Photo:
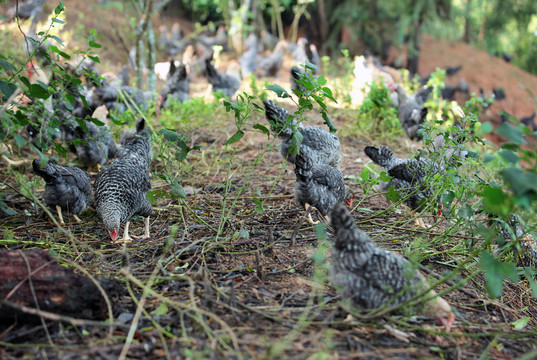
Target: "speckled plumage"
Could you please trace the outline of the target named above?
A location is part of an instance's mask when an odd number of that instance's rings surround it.
[[[423,105],[421,96],[419,101],[415,98],[413,99],[408,97],[402,86],[397,86],[398,102],[398,116],[404,131],[411,140],[421,140],[421,137],[418,133],[419,128],[424,122],[428,111]]]
[[[335,232],[334,247],[332,253],[332,280],[335,285],[343,288],[343,297],[352,299],[355,305],[364,309],[372,309],[377,308],[387,303],[394,305],[407,301],[419,290],[423,290],[423,276],[413,268],[409,262],[398,254],[378,248],[368,235],[357,227],[351,214],[343,204],[337,204],[331,211],[331,223]]]
[[[318,164],[314,162],[311,149],[301,147],[300,154],[296,157],[295,166],[296,181],[295,186],[295,199],[297,204],[303,207],[308,204],[319,210],[322,215],[328,215],[333,206],[338,203],[346,200],[346,188],[343,176],[340,170],[327,164]]]
[[[392,178],[389,182],[381,182],[381,191],[387,191],[392,185],[397,192],[398,190],[400,199],[405,199],[405,203],[414,210],[419,210],[425,200],[432,195],[431,189],[425,182],[426,177],[435,174],[441,170],[439,166],[430,162],[423,158],[417,159],[397,158],[389,147],[385,146],[377,147],[371,146],[367,146],[364,151],[367,156],[377,164],[383,167]]]
[[[44,201],[50,207],[60,206],[62,210],[67,211],[73,214],[77,214],[85,210],[91,201],[91,188],[89,175],[81,169],[76,167],[66,167],[55,164],[51,161],[42,167],[41,159],[35,159],[32,164],[33,172],[44,179],[46,183],[44,195]]]
[[[308,150],[308,155],[312,160],[313,164],[318,165],[325,164],[339,169],[341,158],[339,138],[333,134],[320,127],[312,126],[305,127],[300,123],[297,130],[303,135],[303,140],[301,144],[300,151],[304,149]],[[271,124],[271,129],[282,141],[280,150],[282,157],[291,163],[295,163],[296,155],[289,151],[293,132],[292,128],[297,126],[296,119],[292,119],[289,125],[285,126],[289,112],[272,101],[265,99],[264,104],[267,118]]]
[[[107,125],[99,126],[90,121],[85,120],[85,124],[87,128],[87,132],[80,126],[75,126],[75,137],[80,140],[75,146],[77,157],[85,164],[89,166],[94,165],[103,165],[109,158],[113,158],[116,154],[117,150],[117,146],[112,137],[109,129]]]
[[[99,172],[94,184],[94,200],[96,209],[110,235],[115,230],[117,235],[120,225],[126,223],[136,214],[147,218],[152,212],[152,208],[144,196],[151,187],[149,176],[151,157],[151,146],[149,133],[147,129],[142,131],[129,142],[120,148],[116,159],[107,167]]]
[[[175,65],[175,61],[171,60],[170,63],[170,69],[168,73],[167,78],[161,90],[160,96],[162,97],[161,104],[161,108],[169,106],[169,100],[174,99],[181,102],[188,100],[189,96],[190,87],[189,82],[187,71],[185,66],[182,62],[177,66]]]

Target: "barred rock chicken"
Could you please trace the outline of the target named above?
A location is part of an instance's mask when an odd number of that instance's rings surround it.
[[[85,120],[87,131],[80,126],[74,127],[75,137],[78,141],[75,147],[78,158],[91,169],[94,164],[98,169],[110,158],[115,157],[117,150],[117,146],[112,137],[109,130],[106,117],[108,113],[106,106],[102,105],[95,110],[92,116],[105,124],[101,127],[90,121]]]
[[[404,199],[406,204],[414,211],[420,211],[433,194],[430,186],[425,183],[426,177],[431,176],[441,171],[441,167],[438,164],[432,163],[423,158],[417,159],[397,158],[389,147],[385,146],[377,147],[371,146],[367,146],[364,151],[367,156],[377,164],[381,166],[386,170],[388,175],[392,177],[389,182],[381,182],[380,186],[382,191],[386,191],[392,186],[394,186],[394,190],[399,191],[399,198]],[[416,225],[422,227],[426,227],[421,218],[416,218]],[[439,198],[437,200],[441,209],[441,203]]]
[[[261,59],[260,60],[257,65],[261,76],[266,77],[277,77],[280,70],[283,64],[284,57],[284,53],[287,43],[285,40],[280,40],[277,44],[272,53],[266,57]]]
[[[411,140],[421,140],[421,136],[418,134],[418,130],[425,121],[427,115],[428,109],[422,105],[424,102],[421,97],[412,98],[407,95],[403,87],[399,85],[395,88],[398,95],[398,116],[404,131]]]
[[[240,66],[241,72],[243,78],[256,71],[257,67],[256,58],[258,54],[259,43],[257,37],[254,33],[250,33],[245,42],[246,49],[240,57],[238,61]]]
[[[241,83],[241,79],[238,70],[238,66],[230,65],[226,73],[221,73],[213,66],[212,62],[212,58],[207,58],[205,61],[205,76],[210,84],[212,85],[212,92],[221,91],[227,98],[231,99],[240,87]]]
[[[175,61],[171,60],[168,75],[165,83],[162,88],[160,95],[160,106],[161,108],[169,106],[169,101],[173,99],[182,102],[188,100],[189,96],[190,87],[186,68],[184,64],[180,63],[176,67]]]
[[[137,121],[135,128],[136,129],[131,129],[124,131],[120,138],[120,145],[123,146],[127,145],[130,142],[134,139],[137,135],[142,133],[144,128],[145,128],[145,120],[146,119],[142,118],[141,119]]]
[[[228,50],[227,49],[228,36],[224,26],[222,25],[218,27],[215,35],[213,36],[202,34],[198,36],[197,41],[207,47],[210,48],[214,46],[222,46],[224,51]]]
[[[336,204],[331,212],[331,224],[335,231],[335,235],[331,270],[333,283],[343,289],[342,297],[351,299],[356,306],[362,309],[375,309],[385,305],[394,306],[409,300],[418,293],[426,291],[428,285],[423,275],[413,268],[411,264],[401,256],[393,252],[380,249],[371,239],[368,235],[357,227],[351,214],[343,204]],[[431,290],[425,296],[430,299],[423,306],[423,310],[426,315],[432,316],[449,331],[455,319],[455,315],[446,301]]]
[[[137,88],[136,88],[122,84],[121,78],[113,74],[106,73],[102,75],[101,84],[92,88],[92,107],[95,108],[101,105],[105,105],[111,111],[113,110],[122,113],[135,105],[142,110],[148,109],[148,100],[152,99],[152,93],[147,93]]]
[[[352,204],[353,196],[349,189],[345,185],[343,176],[340,170],[327,164],[318,164],[314,163],[315,155],[310,147],[304,147],[296,157],[295,164],[296,183],[295,184],[295,199],[297,204],[304,207],[307,212],[310,206],[315,208],[328,220],[327,216],[334,205],[345,200],[350,207]],[[308,220],[311,224],[315,224],[311,216],[311,212],[308,212]]]
[[[119,242],[130,241],[129,230],[130,219],[135,215],[143,216],[145,225],[144,239],[149,237],[149,217],[153,209],[146,199],[146,194],[151,188],[149,176],[151,157],[151,148],[150,135],[148,129],[142,129],[131,141],[121,147],[116,160],[98,174],[94,184],[94,203],[98,214],[103,221],[105,227],[112,240],[116,241],[121,224],[125,223],[124,236]]]
[[[76,214],[84,211],[91,201],[91,187],[89,175],[84,171],[76,167],[66,167],[55,164],[50,160],[44,165],[39,158],[32,161],[33,173],[44,179],[46,183],[44,195],[44,201],[50,207],[55,207],[61,224],[64,224],[62,210],[70,212],[78,223],[81,221]]]
[[[301,132],[303,139],[300,148],[300,153],[304,149],[311,149],[309,153],[314,164],[319,165],[324,164],[329,165],[335,168],[339,168],[341,158],[339,138],[320,127],[314,126],[308,126],[306,127],[301,124],[297,124],[296,119],[292,119],[286,126],[288,116],[290,115],[288,111],[269,100],[264,100],[264,104],[267,118],[270,122],[272,131],[282,140],[280,151],[283,158],[291,163],[295,163],[296,155],[291,153],[289,150],[291,143],[294,128],[298,127],[297,131]]]

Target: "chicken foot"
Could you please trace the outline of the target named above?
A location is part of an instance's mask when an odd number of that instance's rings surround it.
[[[145,218],[144,219],[144,235],[142,236],[133,236],[135,235],[130,236],[129,233],[129,228],[130,222],[126,222],[124,231],[123,238],[114,242],[115,243],[130,242],[134,239],[140,238],[145,239],[150,237],[149,229],[150,225],[150,218],[149,216]]]
[[[315,225],[319,223],[319,221],[315,221],[312,219],[311,212],[310,208],[313,208],[310,204],[306,203],[305,202],[304,207],[307,213],[307,218],[308,222],[312,225]]]

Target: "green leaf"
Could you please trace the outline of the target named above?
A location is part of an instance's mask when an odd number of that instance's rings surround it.
[[[17,214],[17,212],[10,208],[1,200],[0,201],[0,211],[1,211],[7,215],[9,216],[13,216]],[[4,234],[4,239],[6,235],[7,234]],[[6,228],[6,232],[8,231]]]
[[[59,49],[57,46],[51,45],[48,48],[52,51],[67,59],[70,59],[71,57],[71,56],[64,52],[60,50]]]
[[[43,99],[47,99],[50,95],[48,89],[43,87],[38,84],[31,84],[28,91],[28,96]]]
[[[175,179],[171,182],[170,187],[171,189],[170,194],[173,200],[177,200],[178,198],[182,198],[182,199],[186,198],[186,193],[185,193],[183,188],[179,183],[177,179]]]
[[[169,310],[166,304],[164,303],[160,303],[156,309],[151,312],[152,315],[159,316],[163,316],[167,314]]]
[[[520,128],[512,126],[511,124],[504,122],[506,123],[503,123],[496,129],[495,133],[506,138],[507,139],[517,144],[526,144],[526,142],[523,138],[523,132]]]
[[[3,102],[7,101],[13,93],[17,88],[16,84],[6,82],[4,79],[0,80],[0,90],[3,94],[2,99]]]
[[[451,204],[455,197],[455,193],[453,191],[449,190],[442,195],[442,202],[447,205],[451,205]]]
[[[324,77],[323,75],[322,75],[318,77],[317,82],[320,86],[324,86],[327,82],[327,81]],[[324,89],[323,87],[323,90],[328,89],[330,92],[331,94],[331,90],[325,87]]]
[[[100,60],[98,56],[95,56],[87,55],[88,58],[97,63],[100,63]]]
[[[385,182],[389,182],[392,178],[392,177],[388,175],[385,171],[382,171],[379,175],[379,180]]]
[[[237,130],[237,132],[230,137],[224,144],[225,145],[229,145],[234,143],[238,141],[244,136],[244,132],[241,130]]]
[[[59,15],[61,12],[65,10],[64,2],[62,1],[60,2],[59,3],[54,10],[54,14],[56,15]]]
[[[65,23],[64,21],[57,18],[51,18],[51,21],[55,23],[63,24]]]
[[[267,85],[266,89],[270,91],[273,91],[277,96],[282,98],[286,98],[290,97],[289,93],[283,88],[280,86],[276,84],[269,84],[271,85]]]
[[[336,133],[337,129],[331,121],[328,116],[326,112],[323,111],[322,114],[323,120],[324,118],[324,123],[329,127],[329,131],[332,133]]]
[[[525,317],[512,322],[512,324],[514,329],[517,330],[521,330],[529,323],[530,319],[530,317]]]
[[[492,155],[488,154],[485,154],[484,157],[484,162],[487,163],[492,161],[496,159],[496,157]]]
[[[512,164],[516,164],[519,160],[519,156],[512,151],[504,149],[500,151],[499,154],[504,160]]]
[[[264,213],[264,210],[261,202],[258,198],[254,197],[253,196],[252,200],[256,206],[256,208],[254,209],[257,213],[262,214]]]
[[[15,71],[16,69],[16,67],[14,66],[5,59],[4,58],[0,58],[0,66],[2,66],[3,67],[5,71]]]
[[[269,129],[264,126],[260,124],[256,124],[252,127],[255,129],[259,130],[263,133],[270,137],[270,133]]]
[[[163,135],[166,140],[171,142],[175,142],[178,140],[184,140],[185,139],[183,135],[174,131],[166,129],[162,129],[158,132]]]
[[[98,126],[100,126],[100,127],[105,125],[105,123],[95,118],[90,118],[89,120],[93,123]]]
[[[515,265],[512,263],[508,263],[496,260],[489,252],[484,251],[481,255],[479,261],[480,264],[485,271],[485,277],[487,281],[487,289],[490,295],[495,298],[501,295],[503,287],[503,281],[508,278],[515,282],[518,281],[518,276]]]
[[[493,128],[491,123],[489,122],[491,121],[487,121],[482,124],[480,129],[483,134],[487,134],[492,131]]]
[[[399,191],[395,190],[395,186],[393,185],[391,185],[388,189],[387,193],[386,194],[386,198],[394,202],[397,202],[399,199]]]
[[[54,35],[50,35],[51,39],[52,38],[58,43],[63,46],[64,46],[64,45],[60,38]]]
[[[99,48],[103,47],[102,46],[102,45],[96,42],[90,40],[88,43],[90,47]]]
[[[15,133],[14,136],[15,141],[18,147],[21,148],[26,144],[26,139],[18,134]]]
[[[291,154],[297,155],[299,152],[300,147],[303,140],[303,134],[298,131],[294,133],[291,139],[291,143],[290,144],[289,149],[291,152]]]
[[[522,170],[514,167],[509,167],[501,170],[501,174],[504,179],[508,184],[510,189],[517,195],[523,195],[531,193],[537,193],[537,174],[533,172],[527,171]]]

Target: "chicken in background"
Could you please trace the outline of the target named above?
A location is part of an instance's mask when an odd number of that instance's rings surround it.
[[[105,124],[99,126],[88,120],[84,120],[87,130],[87,132],[83,127],[79,125],[74,128],[75,134],[75,147],[77,156],[82,162],[88,166],[89,173],[93,165],[96,165],[98,172],[103,164],[109,159],[115,157],[117,152],[117,146],[110,133],[107,120],[108,110],[104,104],[95,110],[92,117]]]
[[[253,32],[249,34],[244,43],[245,50],[239,59],[239,63],[241,71],[241,74],[243,78],[256,71],[257,67],[257,63],[256,61],[258,54],[259,42],[257,36]]]
[[[133,136],[131,140],[121,147],[115,160],[98,174],[94,184],[94,201],[95,207],[109,235],[114,242],[125,242],[133,240],[129,234],[129,226],[131,218],[136,215],[143,216],[145,225],[144,238],[149,238],[149,217],[152,212],[152,207],[146,199],[146,194],[151,188],[149,174],[152,155],[150,134],[148,129],[138,129],[137,136]],[[124,233],[122,239],[116,241],[121,224],[125,224]]]
[[[226,73],[221,73],[216,69],[212,63],[212,58],[207,58],[205,61],[205,76],[210,84],[212,85],[212,92],[221,91],[228,99],[232,99],[233,96],[241,86],[241,80],[239,72],[239,67],[238,63],[232,63],[227,69]]]
[[[366,310],[376,309],[384,305],[394,306],[404,303],[416,295],[426,291],[429,287],[424,276],[414,268],[405,258],[391,251],[380,249],[371,239],[368,235],[357,227],[351,214],[343,204],[336,204],[331,212],[331,224],[335,232],[335,236],[332,254],[331,276],[334,285],[342,288],[342,296],[351,300],[358,308]],[[428,316],[432,316],[449,332],[454,322],[455,316],[449,304],[432,289],[423,295],[429,300],[423,305],[423,312]]]
[[[260,59],[257,64],[257,68],[260,76],[265,77],[277,77],[280,70],[283,64],[285,52],[285,49],[287,45],[287,41],[281,39],[277,44],[272,53],[265,57]]]
[[[433,195],[432,189],[426,182],[426,177],[430,177],[443,170],[438,164],[432,163],[423,158],[417,159],[397,158],[389,147],[385,146],[378,147],[372,146],[367,146],[364,150],[365,153],[372,161],[386,170],[388,175],[392,177],[389,182],[380,182],[381,191],[385,192],[392,186],[394,186],[394,190],[399,192],[399,198],[405,200],[405,202],[413,211],[418,212],[423,208]],[[428,227],[420,217],[416,217],[416,225],[424,228]],[[439,195],[434,201],[438,202],[440,212],[442,205]]]
[[[124,146],[131,142],[136,136],[138,136],[143,133],[143,129],[145,128],[146,122],[144,118],[142,117],[141,119],[136,122],[135,129],[131,129],[125,130],[121,136],[120,137],[120,146]]]
[[[222,46],[223,51],[227,51],[228,45],[228,36],[224,25],[220,25],[217,30],[215,35],[213,36],[202,34],[197,37],[197,42],[203,44],[206,48],[211,48],[214,46]]]
[[[316,165],[326,164],[338,169],[341,161],[340,142],[337,136],[320,127],[314,126],[305,126],[298,124],[294,117],[287,125],[289,114],[287,110],[277,105],[272,100],[264,100],[266,118],[270,121],[271,131],[281,139],[280,153],[285,160],[291,163],[295,163],[296,155],[291,153],[289,150],[292,140],[293,130],[298,131],[302,134],[303,138],[300,148],[300,152],[307,151],[313,162]]]
[[[177,67],[175,60],[170,60],[170,69],[166,81],[163,86],[160,93],[159,102],[160,102],[159,107],[163,108],[168,106],[171,99],[183,102],[189,99],[190,86],[186,66],[180,62]]]
[[[316,208],[327,221],[329,221],[327,217],[333,206],[341,202],[346,201],[348,206],[352,206],[354,196],[350,190],[345,184],[343,176],[340,170],[327,164],[320,164],[313,162],[317,157],[313,154],[313,150],[307,147],[301,148],[300,153],[296,156],[295,165],[295,173],[296,177],[295,190],[295,198],[297,205],[302,206],[307,212],[307,218],[310,224],[316,224],[311,217],[310,206]]]
[[[77,222],[81,222],[77,214],[85,210],[91,201],[91,188],[89,175],[84,171],[76,167],[66,167],[55,164],[50,160],[45,164],[39,158],[33,160],[32,164],[33,172],[44,179],[46,183],[44,195],[44,200],[47,206],[56,209],[61,224],[65,224],[62,214],[62,210],[71,213]]]
[[[304,75],[310,76],[304,66],[307,62],[314,65],[314,69],[310,71],[312,75],[318,73],[320,65],[320,57],[314,44],[308,45],[308,40],[305,38],[299,38],[295,48],[292,53],[293,59],[293,65],[290,72],[291,74],[290,80],[291,84],[291,89],[303,92],[306,90],[297,81]],[[290,48],[289,44],[287,44],[287,48]]]
[[[396,85],[395,87],[398,98],[398,117],[403,128],[408,137],[412,140],[421,140],[422,138],[418,131],[422,124],[424,124],[428,111],[424,104],[432,88],[425,88],[422,92],[418,92],[413,96],[409,96],[401,85]]]

